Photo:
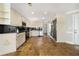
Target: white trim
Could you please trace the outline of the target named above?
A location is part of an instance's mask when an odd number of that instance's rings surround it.
[[[71,44],[75,44],[73,42],[65,41],[58,41],[56,42],[61,42]]]
[[[77,10],[73,10],[71,11],[65,13],[67,14],[71,14],[79,12],[79,9],[75,9]]]

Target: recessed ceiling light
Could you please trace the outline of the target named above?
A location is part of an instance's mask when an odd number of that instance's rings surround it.
[[[45,17],[42,17],[42,19],[45,19]]]
[[[29,6],[32,6],[32,3],[28,3]]]
[[[34,12],[31,13],[34,14]]]
[[[40,19],[36,17],[35,17],[29,17],[27,18],[31,21],[36,21]]]
[[[47,13],[45,10],[44,14],[46,15]]]

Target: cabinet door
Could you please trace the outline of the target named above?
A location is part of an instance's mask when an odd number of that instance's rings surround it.
[[[18,12],[17,15],[17,26],[22,26],[22,17]]]
[[[18,14],[17,11],[16,11],[12,9],[11,10],[11,25],[18,26],[22,26],[22,22],[21,15]]]
[[[0,55],[2,55],[14,52],[16,51],[16,33],[10,33],[8,34],[0,34]]]
[[[0,2],[0,24],[10,24],[10,4],[1,4]]]
[[[11,25],[12,25],[16,26],[17,24],[17,17],[16,13],[12,8],[11,10]]]

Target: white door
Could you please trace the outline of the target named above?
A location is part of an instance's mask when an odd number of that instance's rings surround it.
[[[74,14],[73,16],[74,22],[74,43],[78,45],[79,45],[79,12],[78,14]]]
[[[72,16],[72,14],[69,14],[68,16],[67,14],[65,20],[63,20],[61,21],[62,24],[62,21],[64,22],[63,23],[64,25],[61,24],[62,28],[61,30],[60,28],[61,34],[59,35],[62,35],[62,41],[72,44],[74,44],[74,20]],[[62,31],[63,31],[63,32],[62,33]],[[61,38],[60,37],[60,39],[61,39]]]

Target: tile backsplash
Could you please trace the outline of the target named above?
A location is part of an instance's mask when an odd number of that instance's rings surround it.
[[[15,26],[7,25],[0,24],[0,34],[5,33],[16,33],[16,27]]]

